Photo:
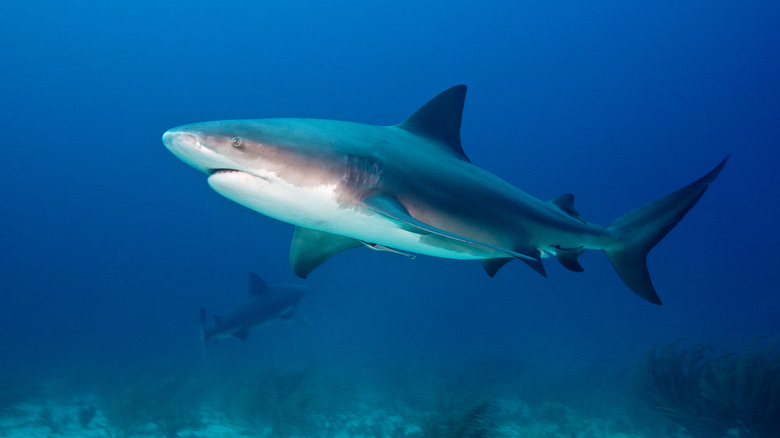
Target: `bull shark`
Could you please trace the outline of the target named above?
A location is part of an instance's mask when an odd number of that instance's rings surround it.
[[[662,304],[647,269],[646,254],[686,215],[725,166],[728,156],[703,177],[668,195],[636,209],[603,226],[586,221],[575,209],[573,194],[565,193],[549,201],[539,200],[471,162],[463,151],[460,132],[466,87],[459,84],[440,93],[398,125],[381,126],[334,120],[291,118],[216,121],[190,124],[168,130],[163,136],[163,143],[176,157],[208,175],[208,184],[218,193],[253,210],[296,226],[289,256],[294,273],[303,278],[336,253],[356,247],[406,254],[415,253],[444,258],[480,260],[487,274],[492,277],[508,262],[519,258],[541,275],[546,276],[542,258],[553,257],[570,271],[584,271],[577,257],[588,248],[603,251],[623,282],[638,295],[651,303]]]
[[[309,290],[306,286],[294,284],[281,284],[267,285],[256,273],[250,273],[250,282],[249,297],[243,304],[221,316],[214,316],[214,323],[211,327],[206,325],[206,312],[204,308],[200,308],[201,332],[201,338],[203,346],[212,341],[234,337],[246,341],[250,330],[280,319],[289,320],[295,316],[299,303]]]

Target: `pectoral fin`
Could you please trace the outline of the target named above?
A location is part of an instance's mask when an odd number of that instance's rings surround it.
[[[345,250],[362,246],[364,245],[358,240],[334,234],[302,227],[296,227],[291,247],[290,256],[290,260],[294,273],[302,278],[306,278],[308,274],[335,254]]]

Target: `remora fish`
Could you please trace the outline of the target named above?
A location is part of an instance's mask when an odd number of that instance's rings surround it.
[[[204,347],[209,341],[236,337],[245,342],[249,332],[253,329],[278,319],[291,319],[295,314],[300,301],[308,292],[308,288],[302,285],[290,284],[280,284],[268,285],[256,274],[250,272],[250,284],[249,297],[243,304],[221,316],[214,316],[214,325],[206,326],[206,312],[204,308],[200,308],[201,332],[201,337]]]
[[[216,192],[253,210],[296,226],[290,256],[293,271],[302,278],[337,252],[360,246],[391,252],[405,251],[454,259],[478,259],[491,277],[510,260],[520,259],[545,276],[542,257],[553,256],[568,270],[583,271],[577,259],[586,248],[602,250],[626,285],[645,300],[661,304],[647,270],[646,255],[694,205],[726,164],[728,157],[702,178],[664,197],[623,215],[606,227],[587,222],[575,209],[573,194],[563,194],[547,202],[536,199],[489,172],[472,164],[463,151],[459,136],[466,87],[460,84],[439,94],[398,125],[379,126],[340,121],[314,119],[280,119],[234,120],[197,123],[171,129],[163,135],[163,142],[178,158],[209,175],[208,182]]]

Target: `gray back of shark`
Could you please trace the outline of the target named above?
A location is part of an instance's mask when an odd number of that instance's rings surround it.
[[[289,320],[295,316],[299,303],[309,290],[306,286],[293,284],[280,284],[268,285],[256,274],[250,272],[250,289],[248,298],[244,303],[221,316],[214,316],[214,325],[206,326],[205,309],[201,308],[202,341],[205,344],[213,340],[225,339],[233,337],[246,341],[248,334],[251,330],[279,319]]]
[[[438,257],[479,260],[490,277],[508,262],[518,258],[544,276],[543,257],[554,257],[570,271],[583,271],[577,257],[588,248],[602,250],[626,285],[645,300],[661,304],[647,270],[646,255],[695,204],[726,163],[725,159],[705,176],[668,195],[628,213],[605,226],[587,222],[575,209],[573,195],[566,193],[546,202],[535,198],[489,172],[472,164],[463,151],[460,139],[460,127],[466,87],[461,85],[443,91],[398,125],[379,126],[340,121],[311,119],[272,119],[220,121],[190,124],[169,130],[163,136],[164,145],[180,159],[209,175],[208,182],[215,191],[253,210],[296,226],[289,259],[295,273],[304,278],[314,269],[339,251],[362,246],[381,251],[418,253]]]

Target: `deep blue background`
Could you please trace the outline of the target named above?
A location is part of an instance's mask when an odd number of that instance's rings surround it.
[[[159,140],[164,130],[185,123],[231,118],[318,117],[382,124],[396,124],[441,90],[460,82],[469,85],[461,135],[470,160],[543,200],[571,191],[582,216],[601,225],[704,174],[731,152],[730,164],[691,213],[651,254],[648,265],[665,306],[652,306],[628,291],[598,251],[581,256],[584,274],[571,273],[548,260],[546,280],[521,263],[511,263],[491,280],[477,263],[419,257],[415,260],[358,249],[336,256],[304,281],[315,290],[300,310],[312,324],[278,324],[252,334],[248,345],[228,341],[213,354],[257,357],[264,361],[318,360],[357,364],[381,361],[464,362],[483,357],[516,357],[554,369],[616,359],[632,365],[650,345],[683,336],[729,348],[740,348],[754,335],[780,332],[777,207],[780,124],[780,9],[775,2],[478,2],[257,2],[24,1],[0,3],[0,293],[0,358],[45,364],[140,355],[197,354],[197,306],[221,313],[243,300],[249,269],[272,281],[296,281],[287,262],[292,226],[267,219],[212,192],[201,174],[170,155]]]

